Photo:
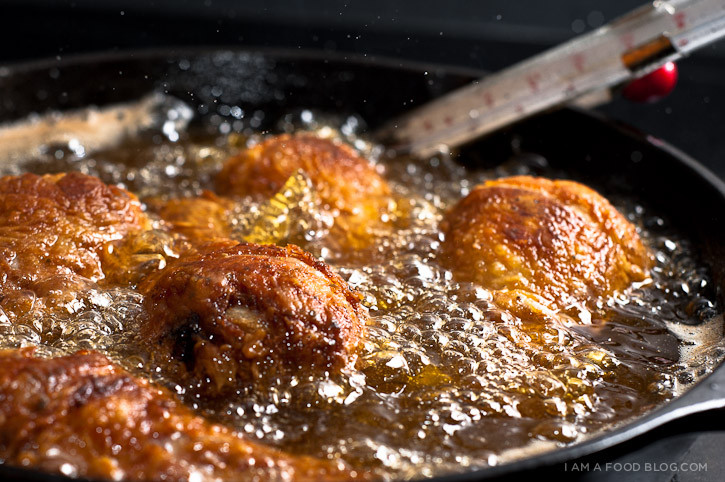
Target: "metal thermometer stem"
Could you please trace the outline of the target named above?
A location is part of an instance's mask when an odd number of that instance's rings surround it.
[[[388,124],[381,132],[381,137],[388,139],[397,150],[420,156],[427,156],[446,148],[454,147],[525,117],[593,92],[609,88],[658,68],[666,62],[679,58],[698,48],[713,42],[725,35],[725,0],[673,0],[652,2],[604,26],[502,71],[486,77],[423,106]]]

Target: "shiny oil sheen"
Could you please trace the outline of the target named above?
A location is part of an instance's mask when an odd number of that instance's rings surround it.
[[[636,226],[657,259],[651,280],[610,299],[593,302],[559,322],[535,328],[496,306],[489,291],[468,283],[458,283],[437,263],[437,250],[442,239],[437,227],[445,211],[479,182],[498,176],[525,174],[557,176],[540,157],[523,154],[495,170],[470,170],[441,155],[422,161],[391,157],[379,146],[366,142],[357,136],[358,118],[320,120],[309,111],[281,119],[279,131],[314,130],[320,135],[343,138],[376,162],[392,184],[399,207],[393,215],[393,233],[382,232],[371,253],[372,263],[350,262],[327,246],[326,235],[332,220],[319,210],[312,187],[301,172],[290,178],[282,191],[266,203],[240,202],[233,212],[234,237],[260,242],[295,243],[327,261],[354,288],[361,292],[372,317],[356,369],[337,377],[309,378],[301,376],[272,380],[267,388],[242,387],[224,402],[210,402],[191,387],[179,386],[165,376],[165,361],[140,350],[133,337],[142,314],[142,295],[131,289],[103,289],[91,282],[60,315],[39,319],[28,316],[14,325],[0,312],[0,347],[41,345],[40,354],[53,356],[82,349],[98,349],[128,369],[173,389],[186,404],[204,415],[282,450],[325,458],[341,458],[351,466],[387,479],[428,477],[472,467],[492,466],[579,441],[643,414],[680,393],[725,358],[721,318],[715,305],[707,273],[686,237],[674,231],[665,219],[639,205],[636,199],[611,199]],[[6,169],[4,174],[61,172],[75,169],[129,189],[141,197],[194,195],[213,186],[213,178],[225,159],[265,133],[241,131],[212,119],[205,127],[185,132],[151,131],[109,150],[89,153],[71,146],[47,146],[45,155]],[[174,255],[171,237],[159,226],[138,243],[138,270],[160,269]]]

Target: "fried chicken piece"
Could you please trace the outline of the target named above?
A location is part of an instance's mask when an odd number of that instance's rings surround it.
[[[26,312],[32,305],[45,304],[52,305],[66,301],[73,287],[79,287],[89,280],[95,282],[103,279],[105,275],[101,260],[101,251],[107,244],[121,239],[129,234],[147,229],[149,222],[137,198],[126,190],[105,184],[97,178],[78,173],[39,176],[32,174],[0,177],[0,275],[2,279],[2,308],[11,313]]]
[[[546,307],[560,309],[627,288],[633,282],[645,280],[652,262],[651,255],[640,239],[635,228],[601,195],[581,184],[570,181],[556,181],[525,176],[488,181],[478,186],[447,213],[442,224],[445,240],[442,245],[440,260],[459,280],[476,282],[489,289],[510,290],[508,294],[499,293],[498,297],[508,305],[523,304],[539,313]]]
[[[382,227],[392,212],[394,203],[389,185],[376,170],[375,166],[360,156],[350,147],[341,143],[307,134],[289,135],[285,134],[272,137],[226,161],[216,180],[219,194],[233,196],[250,196],[257,201],[263,201],[272,197],[296,171],[301,170],[309,177],[325,208],[336,216],[330,236],[340,248],[351,251],[369,246],[372,240],[371,230]]]
[[[287,454],[246,439],[238,433],[197,416],[176,401],[170,393],[128,373],[97,352],[83,352],[51,359],[33,358],[31,349],[0,352],[0,458],[4,463],[74,476],[115,480],[310,480],[348,480],[356,478],[357,474],[344,468],[341,463]]]
[[[150,230],[129,237],[123,242],[110,245],[103,253],[103,267],[111,272],[106,281],[111,284],[136,287],[146,276],[165,267],[169,261],[180,257],[189,252],[195,252],[196,248],[214,240],[225,240],[231,236],[232,226],[230,220],[230,212],[234,203],[228,199],[219,197],[206,190],[201,196],[192,198],[174,198],[170,199],[156,198],[145,199],[145,203],[150,212],[157,214],[164,222],[160,229]]]
[[[230,213],[234,203],[228,199],[220,197],[209,191],[204,191],[201,196],[192,198],[175,198],[168,200],[154,199],[146,201],[150,209],[158,214],[160,218],[168,223],[172,231],[182,234],[192,243],[199,245],[217,239],[225,239],[231,236]]]
[[[294,245],[282,247],[223,241],[201,248],[198,254],[184,256],[161,271],[150,276],[140,285],[149,319],[142,330],[141,339],[150,344],[160,356],[177,362],[177,378],[202,381],[207,392],[220,393],[239,380],[249,382],[265,374],[273,375],[338,371],[354,364],[367,315],[359,294],[350,290],[344,281],[325,264]]]

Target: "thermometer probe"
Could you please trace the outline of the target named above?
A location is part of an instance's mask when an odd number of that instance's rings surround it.
[[[378,135],[398,151],[422,157],[454,147],[531,115],[589,94],[607,89],[652,72],[660,67],[718,39],[725,35],[725,0],[672,0],[654,1],[608,24],[504,70],[486,77],[422,106],[387,124]]]

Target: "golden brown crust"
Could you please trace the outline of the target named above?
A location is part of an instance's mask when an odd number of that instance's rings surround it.
[[[189,198],[176,198],[168,200],[153,199],[145,201],[150,209],[158,214],[160,218],[168,223],[171,231],[184,235],[189,241],[197,245],[216,239],[230,238],[231,233],[230,212],[234,204],[228,199],[222,198],[209,191],[204,191],[199,197]]]
[[[441,263],[453,271],[459,279],[478,283],[490,289],[528,291],[549,301],[554,307],[563,308],[573,303],[607,295],[626,288],[633,282],[644,280],[652,263],[651,255],[640,239],[635,228],[603,197],[587,187],[573,181],[556,181],[525,176],[488,181],[477,187],[447,213],[442,226],[445,237],[440,256]]]
[[[102,247],[127,235],[147,228],[149,222],[136,197],[124,189],[105,184],[97,178],[78,173],[41,176],[27,174],[0,178],[0,274],[2,278],[3,308],[16,312],[13,300],[18,291],[26,290],[41,298],[63,298],[62,292],[69,290],[71,286],[83,283],[79,276],[97,282],[105,277],[101,261]]]
[[[142,339],[157,347],[163,355],[180,363],[181,373],[196,379],[210,379],[214,382],[207,390],[222,390],[239,379],[249,381],[264,373],[295,373],[301,370],[308,373],[340,370],[353,364],[368,313],[360,303],[360,296],[354,292],[325,264],[293,245],[283,248],[271,245],[237,244],[231,241],[220,241],[202,248],[198,254],[186,256],[145,280],[139,289],[147,295],[145,303],[150,319],[143,330]]]
[[[326,208],[337,215],[332,232],[333,237],[345,250],[366,247],[370,241],[369,228],[383,224],[380,216],[389,212],[392,199],[389,185],[376,170],[374,165],[358,155],[352,148],[341,143],[307,134],[289,135],[285,134],[272,137],[228,160],[217,177],[216,185],[220,195],[249,196],[258,201],[264,201],[273,196],[296,171],[302,170],[309,178]]]
[[[145,380],[132,376],[99,353],[87,352],[51,359],[32,358],[32,350],[0,351],[0,459],[11,465],[36,467],[43,470],[79,476],[115,480],[190,480],[193,473],[210,479],[281,480],[352,480],[359,475],[345,469],[335,462],[289,455],[245,439],[241,435],[222,426],[210,423],[176,402],[170,392],[153,387]]]

